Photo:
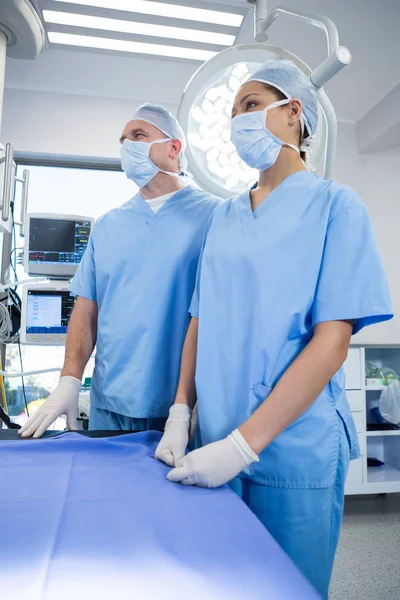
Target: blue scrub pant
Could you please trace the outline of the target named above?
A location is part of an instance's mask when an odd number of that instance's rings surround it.
[[[166,423],[167,417],[163,418],[151,418],[147,419],[143,418],[135,418],[126,416],[106,410],[97,408],[90,406],[89,427],[90,430],[127,431],[147,431],[152,430],[163,431]]]
[[[344,504],[344,489],[349,463],[350,447],[343,423],[340,421],[340,432],[339,455],[335,481],[331,487],[319,489],[304,489],[282,488],[263,485],[243,478],[237,478],[231,482],[231,486],[264,525],[301,571],[320,593],[324,599],[328,598],[328,589],[341,527]]]

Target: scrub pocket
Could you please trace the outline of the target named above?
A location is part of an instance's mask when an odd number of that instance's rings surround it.
[[[248,416],[249,417],[259,408],[272,391],[272,386],[268,386],[264,384],[260,383],[255,383],[250,391],[249,413]]]
[[[332,396],[327,387],[312,405],[294,422],[270,443],[260,455],[260,462],[254,463],[244,470],[242,476],[260,484],[285,488],[308,489],[329,488],[334,482],[338,459],[339,424],[342,428]],[[256,381],[249,391],[249,406],[247,418],[262,404],[272,391],[273,387]]]
[[[343,426],[344,432],[344,436],[347,441],[349,448],[349,453],[350,461],[353,454],[354,453],[358,451],[359,453],[359,448],[357,443],[357,445],[353,444],[349,429],[345,420],[338,409],[336,409],[337,414],[342,426]]]

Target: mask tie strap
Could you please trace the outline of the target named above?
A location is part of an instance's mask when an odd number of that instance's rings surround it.
[[[315,167],[314,169],[311,162],[311,156],[313,152],[313,150],[311,146],[311,144],[315,137],[314,135],[309,136],[303,140],[300,146],[300,151],[305,153],[306,157],[305,164],[308,169],[312,171],[315,171]]]
[[[161,172],[165,174],[179,178],[180,174],[176,172],[164,171],[166,170],[161,169],[151,160],[150,155],[150,150],[152,145],[155,144],[165,143],[170,141],[174,138],[164,138],[159,140],[155,140],[149,143],[148,157],[151,163]]]

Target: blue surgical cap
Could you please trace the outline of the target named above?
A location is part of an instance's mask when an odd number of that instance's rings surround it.
[[[184,133],[176,118],[167,110],[160,105],[148,103],[145,103],[138,108],[133,118],[134,119],[142,120],[156,127],[169,138],[181,140],[182,146],[182,150],[180,156],[180,167],[182,171],[186,171],[186,163],[185,154],[186,142]]]
[[[318,121],[318,103],[315,89],[309,78],[290,60],[277,59],[265,62],[254,74],[250,76],[246,82],[254,81],[262,82],[274,87],[285,95],[288,99],[297,98],[302,102],[302,120],[307,129],[308,135],[315,135]]]

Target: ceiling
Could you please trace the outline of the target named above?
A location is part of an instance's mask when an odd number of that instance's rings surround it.
[[[390,147],[400,144],[400,123],[398,98],[400,87],[399,35],[400,19],[400,0],[308,0],[284,0],[285,8],[326,15],[331,18],[338,27],[341,44],[347,46],[352,54],[352,63],[325,87],[332,101],[340,121],[355,123],[360,134],[359,147],[362,152],[385,148],[385,131],[390,132]],[[161,102],[177,108],[184,86],[202,62],[190,60],[67,47],[50,44],[35,62],[8,59],[6,75],[6,87],[127,99]],[[316,66],[326,57],[326,44],[322,31],[292,20],[281,18],[271,28],[269,43],[282,47],[295,53],[312,67]],[[253,7],[244,0],[196,0],[174,0],[178,3],[207,8],[230,10],[246,15],[237,38],[237,43],[253,42]],[[50,0],[34,0],[40,9],[80,11],[80,7]],[[101,8],[101,16],[117,18],[116,12]],[[269,11],[279,5],[276,0],[268,1]],[[219,51],[221,47],[206,44],[207,48]],[[379,109],[384,100],[385,110]],[[86,7],[86,14],[93,10]],[[131,12],[130,19],[134,20],[135,16]],[[195,47],[205,47],[198,43]],[[162,23],[160,16],[157,22]]]

